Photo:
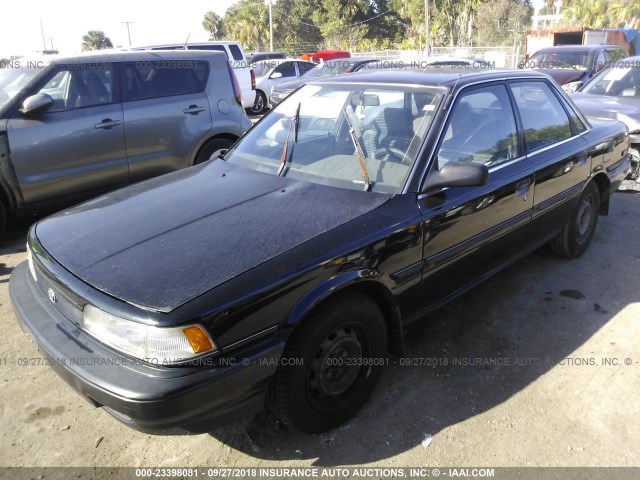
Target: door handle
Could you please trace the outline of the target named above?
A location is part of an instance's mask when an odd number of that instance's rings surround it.
[[[201,112],[205,111],[205,108],[200,106],[194,105],[190,105],[188,108],[183,110],[183,113],[195,115]]]
[[[519,196],[526,195],[526,194],[529,190],[530,184],[531,184],[529,179],[525,179],[527,180],[523,180],[516,184],[516,194]]]
[[[97,129],[110,129],[116,126],[120,125],[121,121],[115,121],[111,119],[105,119],[100,123],[96,124],[95,127]]]

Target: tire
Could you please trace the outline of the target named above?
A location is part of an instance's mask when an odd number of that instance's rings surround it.
[[[563,225],[561,233],[550,242],[550,246],[555,253],[568,258],[576,258],[581,256],[586,250],[592,238],[596,228],[598,219],[600,203],[600,196],[599,191],[595,183],[590,182],[581,195],[574,211],[570,219]]]
[[[200,164],[208,160],[213,157],[217,158],[217,156],[222,154],[226,152],[234,143],[234,141],[227,138],[215,138],[208,141],[200,150],[196,156],[194,161],[194,165]]]
[[[7,216],[6,209],[2,201],[0,201],[0,245],[4,244],[6,226],[7,220]]]
[[[258,115],[264,113],[267,109],[267,99],[265,93],[260,90],[256,90],[256,97],[255,102],[253,106],[246,109],[250,115]]]
[[[283,359],[270,386],[269,398],[270,408],[284,423],[291,424],[304,432],[319,433],[336,427],[354,415],[365,402],[373,390],[382,370],[387,348],[387,335],[384,317],[380,310],[368,297],[356,292],[350,292],[330,299],[316,308],[292,334],[285,348]],[[335,365],[336,361],[344,362],[355,365]]]

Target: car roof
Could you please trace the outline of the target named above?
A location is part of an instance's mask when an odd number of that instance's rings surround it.
[[[188,59],[192,60],[219,61],[227,62],[227,57],[225,53],[220,51],[204,50],[171,50],[151,51],[147,50],[133,51],[102,51],[86,52],[74,55],[53,55],[45,57],[40,57],[52,62],[61,63],[66,63],[71,62],[80,64],[131,61],[154,61]]]
[[[449,69],[443,68],[426,68],[422,70],[396,70],[392,69],[375,71],[358,72],[347,75],[336,76],[318,80],[317,82],[346,84],[355,83],[380,84],[397,84],[429,86],[444,86],[451,87],[457,85],[461,86],[478,82],[487,82],[508,79],[549,79],[548,75],[535,71],[513,70],[495,70],[479,69],[453,68]]]
[[[535,53],[544,52],[549,52],[558,51],[562,52],[573,51],[590,51],[614,47],[622,49],[621,45],[613,44],[598,44],[596,45],[558,45],[550,47],[541,48]]]

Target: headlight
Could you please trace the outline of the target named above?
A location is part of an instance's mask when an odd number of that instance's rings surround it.
[[[90,305],[84,307],[83,318],[83,326],[86,331],[100,341],[126,354],[154,364],[170,364],[190,359],[217,350],[215,344],[204,329],[197,325],[164,328],[145,325],[117,317]]]
[[[575,82],[570,82],[563,85],[560,87],[567,93],[573,93],[577,91],[578,89],[582,87],[583,83],[582,81],[573,81]]]

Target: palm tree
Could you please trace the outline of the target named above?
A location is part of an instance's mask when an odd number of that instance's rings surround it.
[[[213,11],[209,11],[204,17],[202,24],[203,28],[210,33],[210,40],[216,40],[216,35],[221,32],[222,28],[222,18]]]
[[[609,4],[608,0],[582,0],[572,2],[567,8],[563,10],[563,23],[567,26],[571,27],[575,26],[579,27],[600,28],[604,28],[609,26],[609,21],[608,12]]]
[[[269,31],[268,8],[262,3],[244,4],[241,2],[235,6],[242,8],[238,8],[232,18],[225,20],[225,26],[228,35],[232,38],[240,42],[245,46],[260,52],[262,46],[268,44],[269,40]],[[274,21],[274,32],[277,28],[277,24]]]
[[[621,26],[627,28],[631,28],[640,29],[640,4],[635,0],[612,0],[609,5],[609,15],[612,25]]]
[[[113,45],[110,39],[106,37],[103,31],[97,31],[89,31],[88,34],[83,36],[82,49],[83,51],[98,50],[113,48]]]

